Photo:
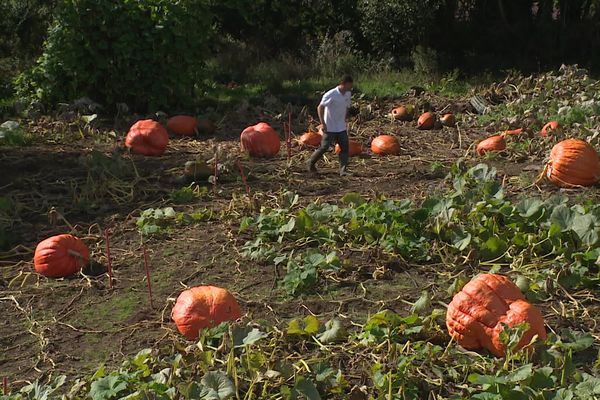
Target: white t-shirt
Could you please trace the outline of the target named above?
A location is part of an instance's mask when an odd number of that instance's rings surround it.
[[[335,87],[324,94],[322,99],[320,105],[325,107],[324,119],[328,132],[341,132],[347,130],[346,117],[347,110],[351,104],[351,92],[347,91],[344,95],[340,92],[339,87]]]

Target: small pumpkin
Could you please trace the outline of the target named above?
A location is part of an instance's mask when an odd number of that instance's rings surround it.
[[[517,286],[505,276],[494,274],[483,274],[476,277],[466,284],[460,292],[455,295],[447,310],[446,323],[450,335],[460,345],[468,350],[486,349],[496,356],[501,357],[505,355],[506,348],[500,339],[504,323],[509,327],[515,327],[525,322],[529,324],[529,329],[524,334],[517,346],[517,350],[529,344],[536,334],[540,340],[546,340],[546,332],[543,318],[539,310],[527,301]]]
[[[199,123],[198,119],[192,116],[184,115],[180,115],[170,118],[167,122],[167,130],[176,135],[189,136],[194,136],[197,134],[198,124]]]
[[[278,133],[268,124],[264,122],[260,122],[243,130],[240,137],[242,150],[248,152],[251,157],[263,157],[268,158],[276,156],[279,153],[281,144]]]
[[[241,311],[237,301],[231,293],[225,289],[213,286],[198,286],[186,290],[180,293],[172,310],[171,316],[181,334],[182,334],[189,340],[197,339],[201,329],[214,327],[225,321],[233,321],[241,318]]]
[[[412,121],[414,117],[414,107],[412,106],[400,106],[395,108],[387,115],[394,120],[407,121]]]
[[[393,136],[389,135],[380,135],[374,139],[371,143],[371,149],[375,154],[382,155],[397,155],[401,152],[400,144],[397,138]]]
[[[440,121],[443,126],[450,127],[455,127],[456,125],[456,119],[455,115],[451,113],[446,113],[448,114],[444,114],[440,119]]]
[[[148,156],[161,156],[165,151],[169,141],[167,130],[159,123],[153,120],[149,119],[137,121],[130,129],[125,139],[125,146],[131,149],[132,152]]]
[[[543,127],[540,132],[540,136],[544,137],[548,137],[551,134],[555,132],[560,130],[561,127],[559,122],[557,121],[551,121],[546,124]]]
[[[213,135],[216,133],[217,127],[215,123],[211,120],[207,119],[200,119],[198,120],[197,131],[198,135],[204,135],[208,136]]]
[[[37,273],[47,277],[60,278],[70,276],[79,272],[81,268],[89,263],[89,251],[86,245],[78,238],[69,234],[62,234],[47,238],[39,243],[36,248],[34,255],[34,267]]]
[[[488,138],[480,142],[477,146],[476,150],[478,155],[483,155],[489,152],[498,152],[502,151],[506,149],[506,141],[503,135],[496,135]]]
[[[588,142],[578,139],[567,139],[556,144],[551,151],[548,163],[546,164],[545,173],[547,179],[557,186],[569,188],[581,186],[594,186],[600,179],[600,160],[597,152]]]
[[[321,133],[313,132],[306,132],[298,139],[298,143],[302,146],[307,147],[319,147],[321,144],[323,136]]]
[[[519,129],[506,130],[503,134],[503,136],[516,136],[521,134],[526,131],[522,128],[517,128]]]
[[[361,155],[363,151],[363,147],[361,143],[357,141],[351,140],[349,142],[349,155],[350,157],[357,156]],[[336,143],[335,149],[335,153],[338,154],[341,152],[341,148],[338,143],[337,145]]]
[[[419,117],[417,125],[418,129],[425,130],[430,130],[434,128],[435,127],[436,117],[434,113],[432,112],[425,112]]]

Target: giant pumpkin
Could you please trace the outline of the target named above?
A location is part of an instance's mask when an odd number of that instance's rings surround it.
[[[298,139],[298,142],[301,146],[306,147],[319,147],[321,144],[323,136],[321,133],[318,133],[310,131],[305,133]]]
[[[242,149],[247,152],[253,157],[263,157],[268,158],[276,156],[280,150],[280,141],[278,133],[268,124],[263,122],[261,122],[253,126],[248,127],[242,131],[240,140]]]
[[[189,340],[197,339],[201,329],[214,327],[225,321],[234,321],[241,317],[241,310],[236,300],[230,292],[222,288],[211,286],[197,286],[184,291],[178,296],[176,303],[172,311],[172,318],[180,332]]]
[[[361,143],[353,140],[349,140],[349,156],[354,157],[352,156],[357,156],[361,155],[363,151],[363,147]],[[335,153],[338,154],[341,152],[341,148],[338,143],[337,145],[336,143],[335,149]]]
[[[433,112],[425,112],[419,117],[417,127],[422,130],[429,130],[435,128],[436,116]]]
[[[558,186],[563,187],[594,186],[600,179],[600,160],[596,151],[588,142],[578,139],[567,139],[555,145],[552,150],[545,171],[546,178],[551,182]]]
[[[371,146],[371,150],[376,154],[381,155],[398,155],[401,149],[400,144],[397,138],[393,136],[389,135],[381,135],[372,140]]]
[[[496,135],[488,138],[480,142],[477,146],[476,150],[479,155],[483,155],[489,152],[497,152],[502,151],[506,149],[506,141],[502,135]]]
[[[169,139],[166,129],[159,123],[153,120],[149,119],[137,121],[130,129],[126,137],[125,142],[126,147],[130,148],[132,152],[148,156],[159,156],[163,154],[167,147]]]
[[[197,134],[198,124],[199,122],[197,118],[191,116],[183,115],[179,115],[173,117],[168,120],[167,125],[167,129],[174,134],[178,135],[187,136],[194,136]]]
[[[46,277],[59,278],[70,276],[78,272],[81,268],[89,263],[89,251],[86,245],[78,238],[69,234],[62,234],[47,238],[39,243],[36,248],[34,256],[34,265],[36,272]]]
[[[446,321],[449,334],[460,345],[468,350],[486,349],[496,356],[500,357],[504,356],[506,350],[500,339],[504,324],[512,328],[524,322],[529,323],[529,329],[524,334],[517,346],[517,350],[528,344],[536,334],[543,341],[546,337],[543,317],[538,309],[527,301],[517,286],[505,276],[494,274],[483,274],[476,277],[464,286],[460,292],[456,294],[448,307]]]

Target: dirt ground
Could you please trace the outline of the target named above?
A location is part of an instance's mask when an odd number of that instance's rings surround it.
[[[233,117],[215,136],[200,139],[174,138],[165,156],[157,158],[124,155],[123,167],[131,175],[110,186],[96,178],[83,157],[95,151],[108,155],[116,151],[122,142],[123,129],[112,137],[107,128],[78,136],[72,125],[48,121],[31,125],[43,133],[43,139],[32,146],[20,148],[0,148],[0,195],[11,198],[18,206],[18,221],[13,228],[21,244],[8,252],[0,253],[0,376],[7,376],[12,386],[18,387],[28,380],[58,373],[72,376],[92,373],[102,362],[111,365],[120,363],[124,356],[168,341],[177,333],[170,319],[171,307],[178,293],[186,286],[210,284],[226,287],[238,298],[247,317],[283,321],[309,313],[359,320],[366,315],[387,308],[402,312],[418,297],[423,287],[436,282],[435,266],[419,269],[388,263],[389,272],[383,278],[374,276],[378,261],[366,254],[355,257],[346,282],[321,293],[296,299],[286,298],[277,286],[277,273],[272,266],[256,264],[240,258],[239,250],[247,238],[238,234],[238,223],[243,211],[244,186],[236,171],[215,186],[207,185],[208,193],[193,203],[173,206],[178,210],[190,211],[209,207],[230,217],[172,229],[166,236],[147,240],[153,296],[153,308],[149,302],[144,270],[141,239],[135,222],[141,211],[148,208],[171,205],[168,194],[184,185],[174,179],[181,173],[184,163],[200,153],[210,152],[217,143],[224,152],[237,155],[239,132],[248,124]],[[472,153],[472,144],[484,135],[476,130],[447,128],[419,132],[412,123],[393,122],[377,112],[374,117],[361,121],[361,116],[355,117],[351,135],[368,147],[371,138],[380,133],[394,134],[400,139],[402,154],[396,157],[375,157],[369,152],[351,161],[352,177],[337,177],[337,158],[332,152],[321,165],[322,176],[312,177],[305,173],[305,161],[311,151],[295,147],[289,163],[283,150],[279,158],[268,160],[242,160],[251,191],[264,193],[263,199],[287,189],[297,192],[303,204],[315,200],[337,202],[346,192],[357,192],[371,198],[380,195],[390,198],[419,198],[439,188],[449,167],[459,158]],[[61,280],[47,279],[34,274],[32,258],[36,243],[51,235],[74,232],[90,246],[92,259],[102,267],[107,263],[104,234],[109,228],[115,286],[110,290],[106,273]],[[537,163],[525,159],[510,174],[516,176],[524,172],[535,178]],[[281,124],[257,113],[250,120],[266,119],[279,129]],[[64,130],[72,133],[60,137]]]

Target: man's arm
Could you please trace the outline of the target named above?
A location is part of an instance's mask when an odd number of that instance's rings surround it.
[[[327,133],[327,127],[325,123],[324,116],[325,106],[321,104],[317,107],[317,111],[320,123],[322,125],[322,129],[324,133]]]

